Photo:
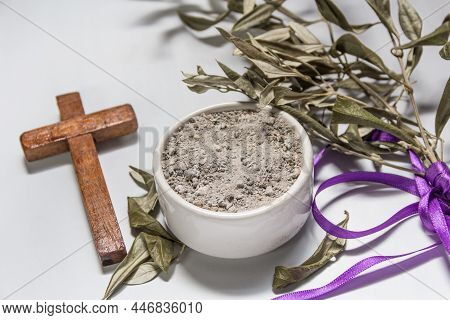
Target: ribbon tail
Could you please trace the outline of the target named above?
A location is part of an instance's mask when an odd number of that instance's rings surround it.
[[[426,247],[418,250],[403,254],[390,256],[375,256],[367,258],[355,264],[335,279],[326,285],[318,288],[294,292],[286,294],[273,298],[273,300],[306,300],[315,299],[320,297],[337,289],[347,283],[366,270],[376,265],[389,260],[397,258],[404,257],[417,253],[431,250],[433,248],[441,244],[438,242]]]
[[[327,146],[323,148],[314,156],[313,161],[313,165],[315,170],[318,164],[322,159],[325,153],[328,148],[328,146]]]
[[[430,219],[434,228],[444,247],[447,253],[450,254],[450,234],[446,219],[442,209],[437,199],[432,199],[429,206],[430,214]]]

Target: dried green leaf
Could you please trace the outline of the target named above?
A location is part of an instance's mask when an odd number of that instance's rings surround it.
[[[254,38],[257,40],[262,40],[274,42],[280,42],[289,39],[291,35],[290,34],[290,29],[286,27],[287,28],[280,28],[272,30],[270,30],[259,35]]]
[[[274,274],[272,286],[274,290],[279,290],[291,284],[299,282],[305,279],[328,264],[331,261],[345,249],[346,239],[337,238],[329,234],[327,234],[312,256],[299,266],[290,268],[282,266],[277,266]],[[337,225],[343,228],[347,228],[349,217],[348,213],[346,212],[346,216],[344,220]]]
[[[226,88],[227,87],[235,87],[235,83],[226,77],[219,76],[213,75],[186,75],[184,76],[188,76],[182,81],[189,85],[202,85],[207,86],[222,87]]]
[[[301,45],[293,45],[286,42],[274,42],[262,40],[258,40],[259,43],[264,46],[266,50],[270,50],[273,53],[275,53],[279,55],[291,56],[295,57],[304,55],[308,55],[308,52],[307,52],[301,48]]]
[[[174,256],[173,242],[162,237],[149,234],[145,233],[141,233],[142,237],[146,244],[149,252],[150,256],[159,268],[165,272],[167,272],[171,262]]]
[[[178,15],[183,23],[192,29],[196,30],[197,31],[202,31],[207,29],[215,25],[220,22],[224,19],[229,15],[230,11],[227,11],[220,14],[214,19],[213,20],[202,17],[189,15],[179,10]]]
[[[307,53],[322,53],[325,46],[322,44],[300,44],[302,45],[297,45],[298,50],[301,50]]]
[[[157,264],[153,261],[148,261],[139,265],[137,268],[123,283],[129,285],[138,285],[146,283],[152,280],[159,274],[160,270],[160,269]]]
[[[228,10],[239,13],[243,13],[243,1],[241,0],[228,0],[228,5],[227,3]]]
[[[297,37],[302,43],[307,44],[320,44],[320,42],[318,38],[305,26],[296,22],[291,22],[290,21],[289,26],[294,32]]]
[[[450,60],[450,42],[447,42],[442,48],[439,53],[442,58],[446,60]]]
[[[415,47],[420,46],[439,46],[443,45],[447,43],[450,32],[450,21],[447,21],[444,23],[431,33],[420,38],[414,40],[406,44],[402,45],[397,48],[401,49],[406,49]]]
[[[130,175],[131,177],[140,187],[149,192],[153,192],[157,190],[156,189],[153,175],[145,171],[139,169],[132,166],[130,166],[131,172],[130,170]]]
[[[140,233],[135,239],[130,250],[127,255],[124,259],[117,267],[113,275],[105,292],[103,299],[108,299],[126,280],[137,269],[139,265],[146,261],[150,256],[150,254],[147,248],[147,245],[143,237],[144,233]]]
[[[244,15],[250,12],[254,9],[256,1],[257,0],[243,0],[243,13]]]
[[[207,75],[206,73],[201,66],[198,65],[197,68],[197,74],[200,75]]]
[[[283,105],[288,104],[294,102],[299,102],[306,101],[309,103],[315,103],[323,101],[332,94],[328,92],[323,92],[323,90],[319,90],[298,92],[294,91],[289,88],[279,86],[274,88],[274,94],[275,96],[274,101],[276,105]]]
[[[358,151],[364,154],[370,155],[384,153],[386,152],[379,148],[378,148],[363,140],[360,133],[360,127],[356,124],[349,124],[344,134],[340,136],[340,140],[349,146],[354,150]]]
[[[411,40],[415,40],[420,38],[422,29],[422,21],[419,15],[415,9],[409,1],[410,0],[398,0],[399,12],[399,21],[402,29],[407,37]]]
[[[262,61],[270,63],[276,63],[276,60],[272,57],[262,52],[257,48],[244,40],[241,39],[232,35],[223,29],[218,27],[217,29],[225,39],[233,43],[238,49],[244,53],[247,58],[252,59],[256,59]]]
[[[298,77],[296,76],[302,77],[299,73],[292,69],[277,66],[267,62],[254,59],[250,59],[264,74],[268,79],[271,79],[287,77]]]
[[[393,21],[391,16],[390,7],[390,1],[388,0],[366,0],[366,1],[371,7],[375,12],[380,20],[383,24],[388,30],[391,34],[398,35],[398,31],[396,29]]]
[[[388,83],[375,83],[362,81],[360,82],[369,87],[378,93],[382,95],[386,94],[393,90],[397,87],[396,84]],[[361,88],[359,84],[352,79],[348,78],[344,80],[337,81],[334,86],[337,88],[345,89],[350,90],[361,90]]]
[[[145,268],[139,271],[140,266],[147,262],[148,259],[152,259],[157,267],[166,272],[174,256],[173,249],[173,242],[160,237],[146,234],[141,232],[135,239],[130,250],[124,260],[119,264],[111,278],[110,282],[105,292],[103,299],[107,299],[123,284],[133,282],[143,281],[145,276],[147,279],[146,283],[156,276],[153,276],[150,280],[149,278],[151,274],[149,272],[146,276],[142,275]]]
[[[325,19],[339,26],[344,30],[353,32],[358,33],[362,32],[366,30],[376,24],[374,23],[365,24],[359,25],[352,25],[348,22],[346,18],[340,9],[336,5],[332,0],[316,0],[316,4],[320,12]]]
[[[343,53],[349,54],[369,62],[376,66],[389,75],[395,79],[399,79],[399,76],[394,74],[384,63],[382,59],[374,52],[369,48],[359,41],[360,40],[351,34],[343,34],[333,45],[332,52],[337,50]]]
[[[251,11],[245,14],[233,25],[232,32],[244,31],[250,28],[258,25],[265,22],[269,19],[276,8],[273,4],[263,4],[258,6],[257,6]]]
[[[333,113],[332,122],[337,123],[357,124],[363,126],[374,128],[388,132],[400,139],[410,143],[414,143],[414,141],[410,135],[405,131],[393,125],[383,121],[365,109],[354,101],[346,97],[338,95],[335,105],[332,108]]]
[[[387,80],[389,79],[384,72],[368,64],[361,60],[355,62],[350,64],[350,67],[352,71],[358,71],[360,72],[356,75],[360,78],[366,77],[369,78],[376,80]]]
[[[408,54],[405,70],[405,75],[409,78],[415,68],[418,64],[422,55],[423,51],[423,47],[420,46],[418,47],[411,48]]]
[[[143,208],[134,197],[128,197],[128,212],[130,224],[131,227],[140,231],[142,231],[152,235],[160,236],[170,240],[175,241],[175,240],[158,221],[151,215],[149,211],[145,211]]]
[[[186,87],[194,93],[200,94],[205,93],[207,91],[214,88],[210,87],[207,87],[200,85],[191,85]]]
[[[248,70],[244,73],[244,77],[249,79],[254,87],[256,92],[259,94],[268,83],[267,79],[264,78],[264,74],[254,65],[252,64],[250,67],[246,68]]]
[[[150,173],[144,171],[131,166],[130,175],[136,183],[147,191],[146,195],[139,197],[128,197],[128,214],[131,227],[141,231],[147,232],[147,233],[163,237],[170,240],[176,241],[155,218],[151,215],[157,203],[158,199],[154,178]]]
[[[223,71],[229,79],[233,81],[236,85],[239,88],[246,94],[251,98],[254,99],[257,97],[255,89],[250,81],[219,61],[217,61],[218,64]]]
[[[274,98],[275,98],[274,89],[273,89],[277,82],[275,79],[274,81],[273,81],[267,85],[261,93],[259,99],[259,107],[262,108],[263,108],[271,103]]]
[[[443,129],[448,121],[448,120],[450,116],[450,77],[447,82],[442,96],[436,113],[435,124],[435,129],[436,135],[438,138],[441,134]]]
[[[158,199],[155,182],[152,175],[142,170],[130,166],[131,170],[130,175],[132,178],[139,186],[147,191],[146,195],[139,197],[134,197],[132,198],[137,206],[139,206],[143,212],[149,213],[154,210],[157,203]]]
[[[310,116],[305,113],[303,113],[299,110],[287,105],[278,106],[276,107],[290,114],[300,121],[299,122],[305,124],[320,135],[326,138],[331,141],[337,141],[337,139],[334,135],[331,130],[317,120]]]

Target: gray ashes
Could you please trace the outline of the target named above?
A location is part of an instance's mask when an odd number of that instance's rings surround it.
[[[299,176],[303,157],[299,137],[294,128],[278,113],[263,109],[261,110],[240,110],[203,114],[193,117],[174,132],[167,142],[163,153],[162,162],[163,173],[170,186],[187,201],[199,207],[214,211],[239,212],[267,205],[286,192]]]

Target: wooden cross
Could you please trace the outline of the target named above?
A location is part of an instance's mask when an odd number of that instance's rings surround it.
[[[136,131],[138,126],[136,117],[131,105],[124,105],[85,115],[79,92],[75,92],[56,97],[60,113],[61,122],[36,129],[23,133],[20,139],[25,156],[28,161],[33,161],[68,151],[70,151],[78,180],[84,204],[97,251],[104,266],[120,262],[126,256],[126,250],[98,157],[95,143],[126,135]]]

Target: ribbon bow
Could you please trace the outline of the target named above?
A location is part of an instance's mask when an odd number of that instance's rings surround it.
[[[450,255],[450,170],[445,162],[435,162],[427,170],[414,152],[409,151],[411,165],[415,171],[422,173],[424,177],[417,175],[412,179],[394,174],[375,172],[350,172],[341,174],[325,181],[319,186],[312,202],[312,213],[317,223],[328,233],[339,238],[352,239],[372,234],[382,230],[406,218],[419,213],[424,228],[432,233],[436,233],[440,240],[430,246],[408,253],[392,256],[375,256],[364,259],[354,265],[327,285],[319,288],[294,292],[279,296],[273,299],[280,300],[315,299],[338,288],[369,268],[385,261],[414,254],[420,252],[430,250],[442,243],[446,251]],[[371,182],[380,183],[409,193],[418,196],[420,200],[403,208],[379,225],[365,231],[352,231],[341,228],[331,222],[323,216],[316,203],[317,196],[324,190],[337,184],[348,182]],[[323,156],[325,148],[314,158],[314,167]]]
[[[415,177],[415,181],[418,195],[420,198],[418,205],[418,211],[423,225],[428,231],[436,233],[439,237],[446,251],[450,254],[450,236],[449,232],[450,224],[450,171],[447,165],[443,162],[438,162],[432,163],[430,167],[425,170],[423,165],[415,153],[410,151],[410,157],[413,168],[417,171],[425,173],[425,178],[418,176]]]

